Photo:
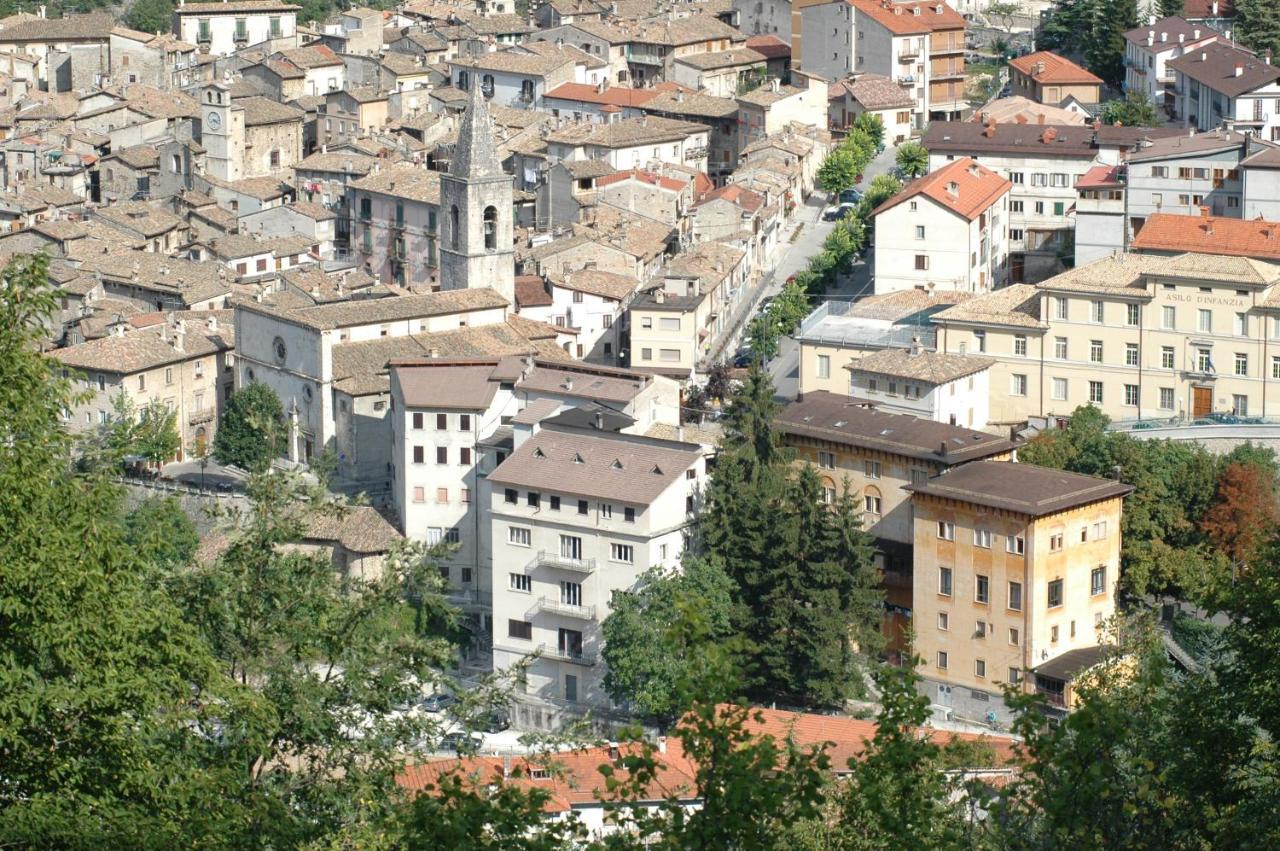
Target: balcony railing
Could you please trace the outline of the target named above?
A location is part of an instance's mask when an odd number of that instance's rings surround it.
[[[594,620],[596,615],[596,607],[592,605],[577,605],[563,602],[555,598],[543,596],[536,602],[536,609],[541,612],[555,614],[585,620]]]
[[[898,77],[896,82],[900,85],[908,86],[912,86],[915,84],[916,80],[914,75],[906,75]]]
[[[915,46],[904,47],[899,50],[898,57],[900,61],[905,62],[912,61],[919,57],[920,53],[919,47]]]
[[[189,424],[194,425],[212,421],[216,416],[216,411],[212,408],[202,410],[193,412],[189,415]]]
[[[462,608],[491,608],[492,604],[491,594],[477,589],[451,588],[446,591],[446,599],[453,604]]]
[[[590,667],[597,665],[597,659],[594,654],[584,651],[575,652],[570,649],[543,644],[538,648],[544,658]]]
[[[597,564],[594,558],[586,559],[566,557],[558,553],[547,551],[540,551],[527,566],[530,569],[540,566],[556,568],[586,574],[592,573],[596,570]]]

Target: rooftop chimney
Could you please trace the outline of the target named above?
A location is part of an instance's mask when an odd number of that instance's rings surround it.
[[[1183,44],[1185,41],[1185,33],[1179,33],[1178,38],[1178,40],[1179,44]]]
[[[1192,35],[1193,39],[1199,39],[1202,31],[1198,28],[1194,28]]]
[[[1239,77],[1243,75],[1244,70],[1244,66],[1243,62],[1237,61],[1234,67],[1234,76]]]
[[[1160,39],[1161,43],[1167,43],[1168,39],[1168,34],[1165,30],[1160,33]]]
[[[1199,207],[1200,216],[1207,217],[1209,214],[1209,207],[1203,205]]]
[[[938,451],[939,456],[945,457],[947,454],[947,445],[945,441],[940,443],[939,452]]]
[[[1045,113],[1038,113],[1036,117],[1037,117],[1037,124],[1041,125],[1045,124]]]
[[[1148,46],[1152,46],[1154,43],[1155,35],[1154,31],[1148,31],[1146,42]]]
[[[1214,232],[1213,227],[1213,219],[1206,217],[1205,222],[1205,231],[1206,235],[1213,235]]]
[[[440,352],[437,347],[431,347],[428,351],[428,356],[433,359],[439,358]]]

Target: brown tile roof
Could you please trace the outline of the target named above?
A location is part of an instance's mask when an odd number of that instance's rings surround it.
[[[145,144],[124,148],[112,154],[108,159],[116,159],[135,169],[158,168],[158,152],[154,146]]]
[[[693,54],[676,58],[675,62],[703,71],[742,66],[757,65],[762,65],[767,61],[764,55],[748,47],[741,47],[717,51]]]
[[[1243,220],[1220,217],[1207,217],[1157,213],[1150,215],[1130,245],[1133,251],[1196,252],[1206,254],[1239,256],[1280,262],[1280,223],[1260,220]]]
[[[927,310],[932,310],[965,302],[973,298],[974,294],[962,291],[946,290],[936,290],[929,292],[913,288],[905,290],[871,295],[860,300],[851,307],[846,315],[851,317],[881,319],[895,321],[907,318]]]
[[[1115,480],[1094,477],[1028,464],[1003,461],[977,461],[953,468],[921,485],[908,485],[905,489],[912,492],[1010,511],[1035,517],[1041,517],[1105,500],[1126,496],[1134,490],[1132,486]]]
[[[144,201],[118,203],[101,207],[94,211],[95,217],[110,224],[136,231],[147,237],[159,236],[183,225],[182,219],[166,210],[155,207]]]
[[[1098,165],[1092,167],[1078,179],[1076,185],[1077,189],[1090,189],[1124,187],[1121,166]]]
[[[1041,84],[1060,84],[1099,85],[1104,81],[1086,69],[1063,57],[1049,51],[1040,51],[1011,59],[1008,65]]]
[[[610,148],[621,148],[661,142],[682,140],[694,134],[707,132],[706,125],[654,116],[621,119],[612,123],[582,122],[568,125],[551,133],[546,137],[549,143],[576,145],[589,145]]]
[[[234,347],[220,332],[211,335],[192,328],[195,323],[188,323],[181,352],[176,349],[173,342],[162,339],[156,328],[127,332],[122,335],[113,334],[65,348],[52,350],[49,355],[67,366],[82,370],[127,375],[224,351]]]
[[[209,15],[213,14],[258,13],[298,11],[302,8],[296,5],[270,0],[231,0],[229,2],[187,3],[174,9],[174,13],[181,15]]]
[[[352,151],[332,151],[314,153],[294,165],[294,171],[316,171],[338,173],[342,173],[346,171],[349,164],[351,173],[362,176],[368,174],[377,161],[375,157]]]
[[[773,35],[758,35],[748,37],[745,45],[769,59],[790,58],[792,52],[790,44]]]
[[[887,77],[876,74],[862,74],[851,82],[847,82],[841,85],[865,109],[871,111],[890,109],[904,109],[912,107],[916,103],[909,90]],[[829,97],[838,96],[836,87],[832,85]]]
[[[179,258],[172,258],[152,252],[126,251],[113,254],[93,254],[83,259],[81,269],[86,273],[100,272],[106,281],[138,287],[181,296],[187,304],[195,304],[231,293],[231,286],[219,273],[218,264],[198,263]],[[119,234],[111,229],[110,234]]]
[[[1151,140],[1149,144],[1145,143],[1127,157],[1128,162],[1139,162],[1151,160],[1163,160],[1212,152],[1239,149],[1243,152],[1248,150],[1250,138],[1243,134],[1219,128],[1208,132],[1186,134]]]
[[[885,0],[849,0],[859,14],[867,16],[896,35],[927,33],[936,30],[963,29],[966,25],[963,17],[950,6],[937,0],[918,0],[914,2],[889,2]]]
[[[297,309],[279,309],[263,303],[241,302],[238,308],[284,318],[317,330],[330,330],[339,328],[453,314],[507,306],[507,301],[493,289],[463,289],[377,299],[365,299],[327,304]]]
[[[403,540],[403,536],[385,517],[372,507],[355,505],[322,510],[309,514],[303,539],[338,543],[348,551],[364,554],[388,553],[397,542]]]
[[[517,306],[523,308],[527,307],[548,306],[553,304],[552,295],[548,292],[542,277],[535,275],[521,275],[515,277],[515,297]]]
[[[602,177],[596,181],[596,187],[600,188],[629,180],[633,180],[676,192],[684,191],[688,184],[674,178],[667,177],[642,169],[632,169],[625,171],[617,171]]]
[[[1266,287],[1280,282],[1280,266],[1261,260],[1244,257],[1235,257],[1197,253],[1185,253],[1174,257],[1155,259],[1158,264],[1148,272],[1169,279],[1179,278],[1199,282],[1211,282],[1252,287]]]
[[[244,108],[246,127],[292,122],[300,122],[304,119],[306,114],[303,110],[260,96],[254,96],[243,98],[236,98],[232,105]]]
[[[520,385],[525,388],[550,394],[573,396],[599,401],[627,404],[651,383],[652,378],[635,371],[590,365],[577,362],[565,363],[552,363],[539,359]]]
[[[999,124],[1013,124],[1083,125],[1087,123],[1087,117],[1082,113],[1055,106],[1039,103],[1023,96],[1012,96],[992,101],[973,113],[969,120],[981,124],[993,121]]]
[[[276,54],[299,68],[308,69],[343,65],[343,60],[334,53],[329,47],[322,45],[310,45],[281,51]]]
[[[973,355],[944,353],[928,350],[913,352],[908,349],[890,348],[868,353],[852,359],[845,369],[916,380],[935,385],[941,385],[988,369],[995,362],[995,358]]]
[[[1140,26],[1125,32],[1124,36],[1126,40],[1151,52],[1163,52],[1185,47],[1189,44],[1194,44],[1199,39],[1223,37],[1221,33],[1201,24],[1194,24],[1182,17],[1170,16],[1158,20],[1151,24]],[[1231,6],[1231,0],[1220,0],[1220,7]],[[1196,0],[1190,0],[1185,5],[1189,8]],[[1150,34],[1152,43],[1149,47],[1147,41]],[[1212,0],[1206,0],[1204,5],[1208,6]]]
[[[694,206],[696,208],[714,200],[724,200],[738,206],[748,212],[754,213],[762,207],[766,200],[764,196],[738,184],[727,184],[703,195]]]
[[[900,192],[885,202],[872,213],[877,216],[905,201],[923,195],[948,210],[971,222],[988,209],[1010,190],[1012,184],[1008,179],[965,156],[910,183]]]
[[[581,269],[575,271],[567,272],[558,277],[551,277],[552,284],[572,291],[577,291],[598,296],[620,302],[632,294],[641,283],[633,277],[595,269]]]
[[[1009,439],[982,432],[903,414],[887,413],[846,396],[823,391],[805,392],[775,417],[775,427],[784,433],[941,463],[958,464],[1009,451],[1014,445]]]
[[[583,83],[564,83],[545,93],[545,97],[572,100],[590,103],[611,104],[623,107],[641,107],[660,93],[654,89],[640,89],[618,86],[608,86],[602,93],[597,86]]]
[[[1101,258],[1088,264],[1065,271],[1042,282],[1038,285],[1042,290],[1074,292],[1092,292],[1101,293],[1134,290],[1138,296],[1146,293],[1146,287],[1141,275],[1163,265],[1161,259],[1135,254],[1125,253]]]
[[[1097,157],[1098,147],[1115,147],[1132,151],[1144,139],[1153,139],[1186,134],[1185,130],[1169,127],[1149,128],[1102,126],[1096,132],[1092,126],[1061,125],[997,124],[991,132],[984,124],[961,121],[934,121],[929,124],[922,142],[929,151],[969,156],[994,153],[1009,153],[1056,158],[1082,158],[1091,160]]]
[[[568,65],[575,64],[576,58],[568,50],[562,49],[549,55],[542,53],[508,49],[476,56],[460,56],[450,60],[449,64],[455,67],[529,74],[535,76],[542,76]]]
[[[6,19],[6,24],[0,31],[0,43],[43,42],[97,40],[108,42],[110,32],[117,25],[111,13],[102,11],[78,14],[68,14],[59,18],[47,18],[33,16],[15,20],[17,16]]]
[[[470,410],[485,410],[497,393],[500,378],[495,377],[495,369],[500,362],[496,359],[485,362],[448,359],[418,359],[409,363],[391,362],[391,369],[400,387],[405,406],[409,408],[440,408]]]
[[[688,92],[681,90],[660,92],[643,107],[650,113],[659,113],[676,116],[692,116],[706,118],[733,118],[738,110],[737,101],[733,98],[719,97],[700,92]]]
[[[1229,97],[1236,97],[1280,80],[1280,67],[1266,63],[1263,59],[1248,51],[1228,44],[1211,43],[1189,52],[1180,57],[1168,61],[1167,67]],[[1237,66],[1241,67],[1241,74],[1236,74]]]
[[[943,323],[950,321],[966,323],[993,324],[1007,326],[1037,328],[1045,327],[1040,320],[1040,306],[1041,296],[1035,285],[1015,284],[970,299],[933,315],[932,321]]]
[[[699,461],[703,452],[696,445],[684,448],[629,435],[590,433],[547,426],[530,437],[486,478],[496,486],[517,486],[644,505],[650,504],[672,485],[683,479],[685,471]]]
[[[440,204],[440,172],[429,170],[424,167],[405,163],[387,164],[380,170],[350,184],[351,189],[374,192],[391,196],[427,203]]]

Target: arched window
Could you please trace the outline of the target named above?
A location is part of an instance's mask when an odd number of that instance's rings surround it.
[[[486,250],[494,250],[497,246],[497,209],[491,205],[485,208],[483,215],[484,243]]]
[[[495,86],[494,77],[490,74],[485,74],[482,78],[482,92],[484,96],[490,98],[493,96]]]
[[[450,211],[450,245],[452,249],[457,249],[459,242],[459,211],[457,205],[452,205]]]
[[[831,478],[824,476],[821,481],[822,489],[822,500],[824,504],[832,505],[836,502],[837,494],[835,483]]]
[[[457,88],[464,91],[469,90],[469,72],[465,71],[460,71],[458,77]]]
[[[868,486],[864,491],[864,510],[866,514],[878,517],[882,514],[882,499],[880,491],[875,486]]]

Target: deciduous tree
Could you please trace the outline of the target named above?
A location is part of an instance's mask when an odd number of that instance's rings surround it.
[[[213,455],[221,463],[235,465],[254,472],[266,469],[274,459],[283,454],[286,448],[287,438],[282,405],[274,390],[259,382],[254,382],[236,392],[228,402],[214,440]]]
[[[1155,106],[1143,91],[1131,89],[1122,100],[1111,100],[1102,105],[1099,117],[1104,124],[1111,125],[1117,123],[1124,126],[1151,127],[1158,125],[1159,117]]]
[[[920,177],[927,173],[929,169],[929,153],[920,143],[913,141],[903,143],[898,147],[895,156],[896,164],[906,178],[910,180]]]

